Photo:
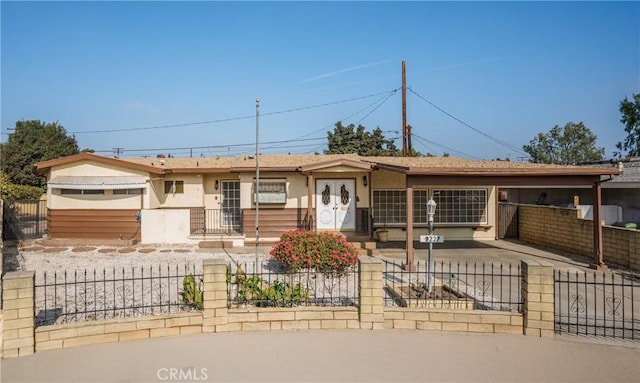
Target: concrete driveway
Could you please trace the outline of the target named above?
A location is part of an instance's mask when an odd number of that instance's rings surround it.
[[[2,382],[153,382],[176,381],[225,382],[581,382],[637,382],[640,375],[640,349],[629,346],[618,346],[536,338],[514,335],[469,334],[394,330],[364,331],[326,331],[231,333],[206,334],[91,346],[42,352],[32,356],[2,361]]]

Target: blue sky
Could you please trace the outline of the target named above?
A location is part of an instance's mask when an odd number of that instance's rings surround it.
[[[261,98],[260,139],[263,153],[311,153],[325,149],[326,133],[336,121],[362,124],[369,129],[380,127],[387,137],[399,137],[402,126],[400,90],[402,60],[407,62],[407,120],[413,127],[415,148],[419,151],[484,159],[509,156],[513,161],[523,155],[521,147],[539,133],[571,121],[582,121],[596,134],[608,157],[625,135],[618,108],[620,100],[640,91],[640,2],[496,2],[137,2],[1,2],[1,124],[3,142],[17,120],[58,121],[78,139],[79,145],[110,156],[113,148],[123,148],[123,156],[166,154],[196,156],[252,154],[255,150],[255,98]],[[494,139],[487,138],[430,105],[428,101]],[[157,129],[145,129],[169,125],[184,125]]]

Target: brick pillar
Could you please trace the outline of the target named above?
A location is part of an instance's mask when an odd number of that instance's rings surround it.
[[[21,272],[10,272],[5,275],[2,282],[3,288],[3,312],[2,341],[3,357],[8,358],[34,354],[35,336],[34,299],[34,283],[35,273],[31,271],[23,271]]]
[[[203,289],[204,293],[203,302],[203,323],[202,332],[217,332],[224,331],[228,319],[227,296],[226,269],[227,263],[221,259],[208,259],[203,261],[203,277],[204,285]]]
[[[521,262],[522,268],[522,295],[524,307],[524,334],[529,336],[544,337],[554,337],[554,288],[553,265],[547,262],[541,261],[524,260]]]
[[[360,327],[363,329],[383,329],[384,319],[384,305],[383,274],[382,276],[383,266],[382,261],[378,258],[367,256],[361,256],[359,259],[359,295],[360,303],[359,307]]]

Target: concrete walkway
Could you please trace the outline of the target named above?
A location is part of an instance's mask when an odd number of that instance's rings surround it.
[[[368,331],[326,331],[233,333],[206,334],[91,346],[42,352],[32,356],[2,361],[2,382],[151,382],[174,381],[240,382],[581,382],[638,382],[640,375],[640,348],[614,346],[508,335],[470,334],[394,330]]]

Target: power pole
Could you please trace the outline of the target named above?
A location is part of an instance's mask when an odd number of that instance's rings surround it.
[[[403,138],[402,147],[402,154],[405,158],[407,155],[407,142],[408,144],[407,135],[406,112],[406,63],[403,59],[402,64],[402,140]]]
[[[407,146],[408,156],[411,157],[413,156],[412,143],[412,129],[411,125],[407,125]]]

